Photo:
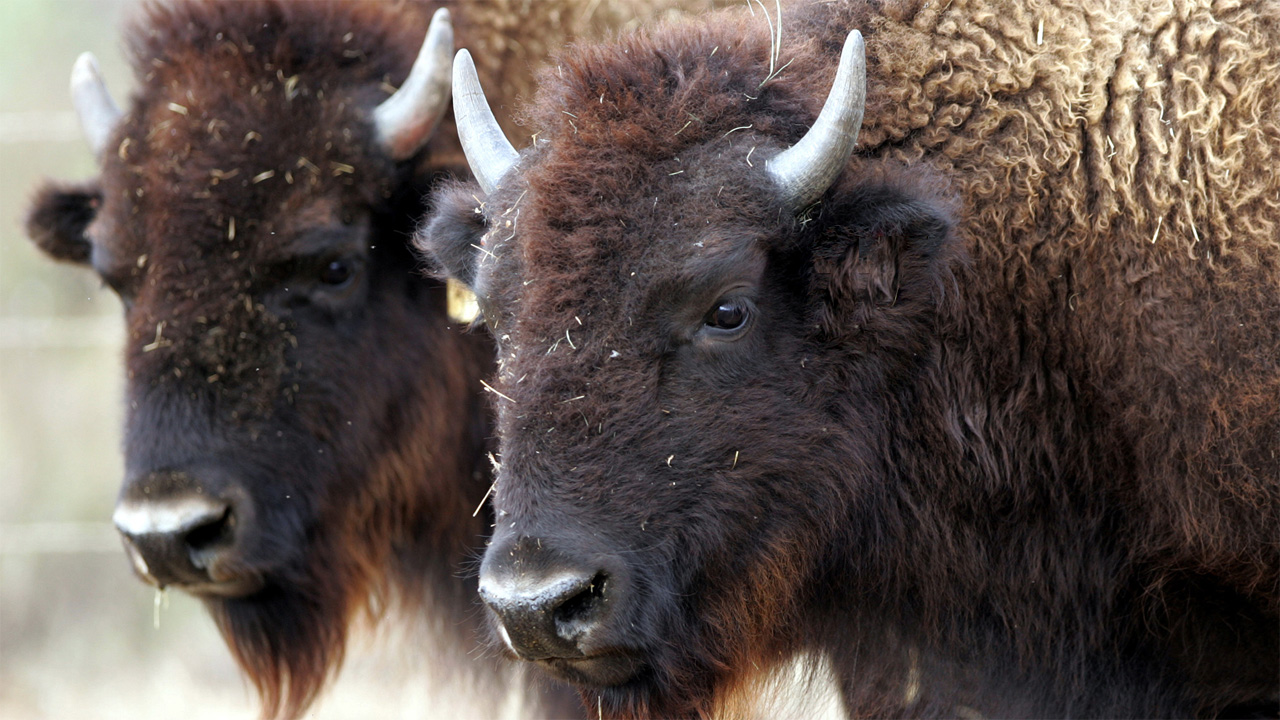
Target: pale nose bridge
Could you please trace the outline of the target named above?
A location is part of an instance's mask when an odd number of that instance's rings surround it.
[[[227,503],[199,494],[190,495],[185,494],[151,500],[122,500],[117,506],[113,514],[113,522],[121,533],[131,536],[175,534],[185,533],[223,514],[228,508]]]

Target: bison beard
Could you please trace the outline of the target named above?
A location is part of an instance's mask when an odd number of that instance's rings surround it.
[[[460,134],[478,183],[442,189],[418,243],[444,273],[471,284],[498,345],[495,391],[501,463],[493,500],[498,522],[481,568],[480,591],[504,649],[580,686],[585,703],[617,717],[750,715],[771,674],[799,656],[829,659],[847,713],[854,716],[1223,716],[1276,711],[1280,670],[1280,461],[1274,447],[1280,432],[1280,227],[1274,203],[1280,128],[1274,69],[1280,66],[1280,9],[1270,4],[1231,9],[1134,1],[1101,9],[1067,0],[1032,7],[959,0],[948,3],[790,3],[778,28],[741,12],[563,53],[527,114],[539,141],[519,155],[501,143],[475,102],[455,102]],[[847,31],[866,34],[867,96],[858,148],[812,198],[767,174],[813,127]],[[462,58],[455,62],[455,98],[479,98]]]
[[[335,573],[318,582],[307,585],[270,586],[247,599],[206,600],[205,604],[236,659],[260,695],[263,717],[297,717],[312,701],[330,674],[340,666],[345,645],[345,628],[351,624],[353,611],[366,601],[362,597],[353,598],[342,588],[362,587]]]

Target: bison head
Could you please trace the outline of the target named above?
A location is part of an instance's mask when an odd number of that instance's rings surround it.
[[[452,35],[447,11],[436,12],[417,62],[399,91],[387,98],[385,83],[404,74],[423,27],[368,4],[293,4],[266,2],[157,6],[133,33],[140,89],[125,114],[116,109],[90,57],[80,58],[71,86],[88,140],[101,162],[101,177],[78,187],[51,185],[39,192],[28,224],[32,237],[53,258],[90,266],[123,301],[127,324],[126,475],[114,517],[139,576],[160,588],[178,588],[203,597],[245,669],[264,693],[266,715],[299,713],[340,658],[349,621],[373,594],[384,592],[386,572],[426,557],[446,580],[473,529],[466,524],[485,481],[477,469],[485,421],[471,384],[490,362],[487,341],[451,332],[444,285],[420,277],[405,241],[435,172],[458,166],[456,143],[431,137],[447,106]]]
[[[870,549],[877,539],[877,499],[893,492],[884,481],[887,418],[903,411],[911,379],[934,352],[930,337],[957,258],[948,202],[928,177],[850,157],[862,115],[864,69],[862,36],[849,34],[826,106],[812,119],[836,66],[790,69],[790,83],[769,78],[770,45],[751,32],[737,47],[721,47],[714,32],[690,29],[660,48],[641,36],[604,51],[586,48],[560,64],[534,109],[539,141],[519,155],[492,122],[464,53],[455,60],[455,105],[460,135],[478,183],[444,191],[419,243],[448,274],[472,285],[498,348],[497,402],[501,455],[494,500],[496,527],[481,568],[480,591],[508,651],[584,688],[584,697],[616,714],[668,716],[711,712],[706,702],[742,668],[768,668],[807,639],[796,637],[797,608],[829,592],[835,538],[853,532]]]

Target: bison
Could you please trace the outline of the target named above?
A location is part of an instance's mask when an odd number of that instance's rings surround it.
[[[496,523],[478,585],[505,651],[578,685],[586,705],[612,717],[742,716],[777,685],[837,692],[837,710],[851,716],[1207,717],[1276,712],[1280,681],[1280,145],[1280,4],[1236,2],[946,2],[792,2],[777,17],[744,9],[561,53],[526,113],[537,143],[518,154],[493,122],[466,54],[454,60],[455,117],[475,180],[441,189],[418,243],[443,273],[471,285],[498,347]]]
[[[526,690],[520,674],[475,659],[475,581],[458,578],[491,519],[476,510],[491,482],[485,453],[488,419],[479,381],[493,366],[489,338],[456,332],[446,312],[446,285],[421,277],[407,242],[435,178],[467,171],[447,109],[452,48],[449,8],[462,38],[492,52],[486,75],[509,98],[532,90],[532,61],[568,36],[618,24],[671,3],[611,7],[573,1],[535,3],[203,2],[183,0],[151,6],[125,33],[139,87],[124,113],[117,108],[88,56],[73,71],[73,94],[102,175],[81,185],[48,184],[35,197],[27,228],[38,246],[55,259],[91,267],[123,300],[127,324],[126,474],[114,517],[139,576],[158,587],[180,588],[202,598],[238,661],[262,695],[265,716],[299,716],[341,661],[350,623],[394,604],[429,617],[438,665],[461,672],[456,684],[472,688],[475,714],[495,714]],[[528,691],[526,715],[577,705],[570,693]]]

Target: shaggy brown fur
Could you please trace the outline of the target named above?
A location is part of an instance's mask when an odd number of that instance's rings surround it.
[[[596,571],[595,625],[578,642],[590,662],[552,656],[538,664],[581,685],[584,699],[615,717],[708,716],[738,708],[760,674],[804,649],[831,657],[850,716],[1213,716],[1276,711],[1280,685],[1280,247],[1280,4],[1163,2],[951,3],[789,3],[773,79],[765,17],[737,11],[561,55],[530,113],[540,140],[477,213],[470,184],[442,192],[422,244],[450,274],[473,283],[499,346],[499,522],[485,570],[522,562]],[[825,99],[844,34],[855,27],[867,36],[868,101],[858,148],[838,182],[813,208],[784,208],[760,170],[765,159],[801,138]],[[705,324],[726,301],[749,308],[750,324],[729,338]]]
[[[262,696],[265,716],[299,716],[341,663],[349,625],[364,610],[379,616],[392,601],[440,617],[441,647],[457,650],[440,661],[467,664],[475,647],[474,585],[459,568],[486,530],[486,517],[473,515],[490,483],[483,448],[487,423],[477,380],[492,367],[489,340],[449,328],[443,284],[421,278],[404,243],[436,177],[466,171],[451,122],[445,121],[426,147],[409,161],[394,164],[373,143],[368,114],[407,74],[437,3],[374,2],[180,2],[153,4],[125,34],[139,86],[105,153],[101,177],[81,186],[48,185],[36,196],[27,227],[39,247],[55,258],[92,266],[123,299],[127,313],[128,416],[124,499],[191,477],[203,491],[247,496],[237,508],[236,546],[220,570],[264,586],[251,596],[203,597],[232,651]],[[484,65],[487,86],[501,98],[515,98],[530,89],[534,60],[569,37],[662,11],[673,2],[620,3],[479,1],[451,3],[458,42],[507,50]],[[475,660],[477,714],[496,713],[515,674]],[[551,691],[530,704],[525,713],[564,712],[559,691]]]

